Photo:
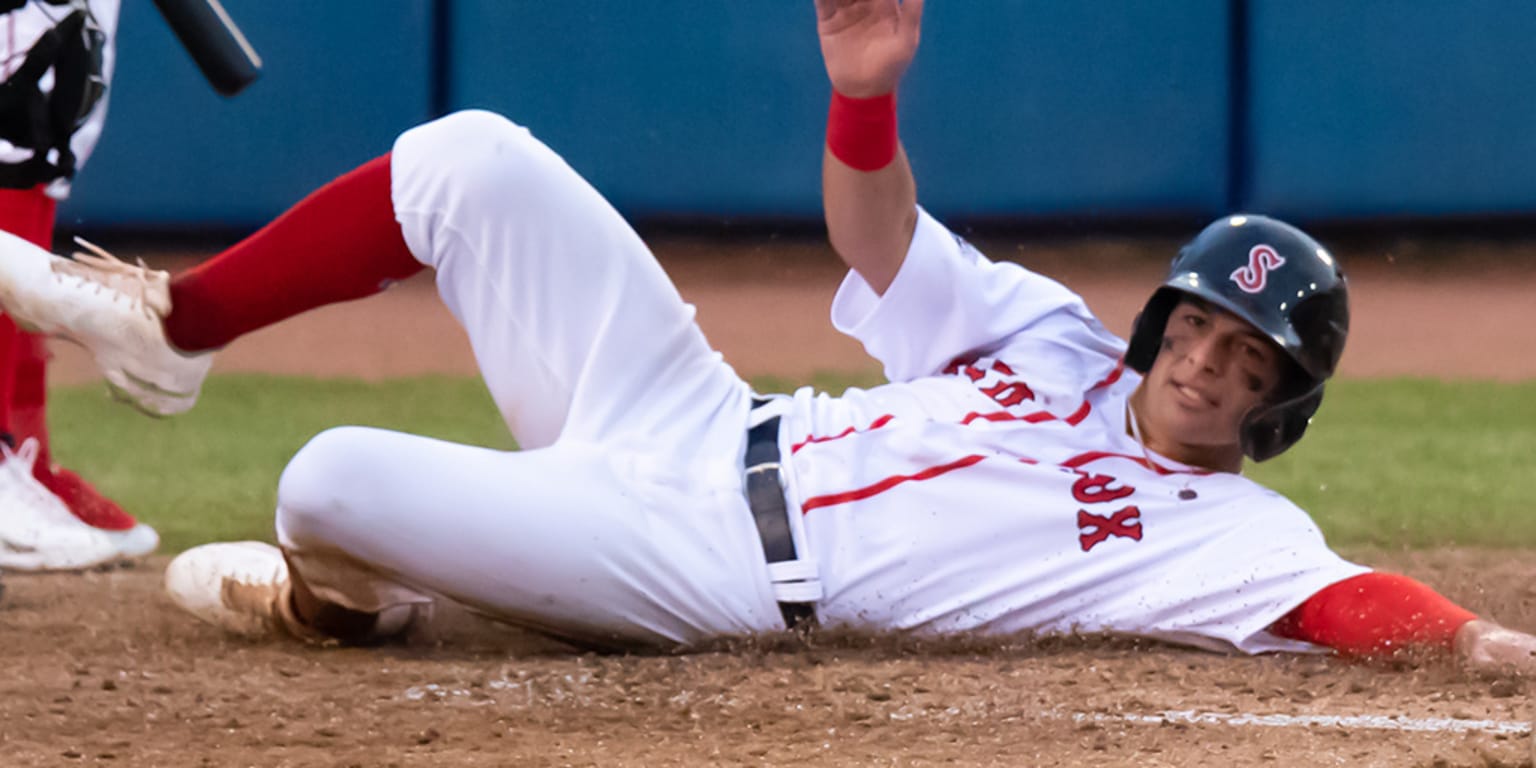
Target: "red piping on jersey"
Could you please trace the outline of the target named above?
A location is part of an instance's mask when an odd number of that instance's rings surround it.
[[[971,412],[962,417],[960,424],[967,425],[977,420],[1000,422],[1018,420],[1030,423],[1042,423],[1060,418],[1054,414],[1043,410],[1020,416],[1004,411],[989,413]],[[810,436],[792,445],[790,451],[792,455],[808,445],[836,440],[856,433],[876,430],[890,423],[894,419],[894,414],[886,414],[877,418],[867,427],[861,430],[852,425],[837,434],[818,437]],[[1125,362],[1123,356],[1109,374],[1089,388],[1087,393],[1112,385],[1122,377],[1125,369]],[[1077,410],[1063,419],[1068,424],[1075,427],[1087,418],[1092,409],[1086,397]],[[1007,375],[1014,375],[1013,369],[999,360],[993,360],[992,369]]]
[[[846,428],[843,432],[833,435],[818,437],[809,436],[799,443],[792,445],[791,454],[796,453],[802,448],[809,444],[825,442],[841,438],[860,431],[872,431],[886,425],[894,418],[894,414],[886,414],[879,417],[863,430],[859,430],[853,426]]]
[[[969,455],[948,464],[931,467],[909,475],[893,475],[866,487],[844,492],[813,497],[802,503],[802,513],[807,513],[814,509],[842,504],[865,499],[876,495],[905,482],[915,482],[931,479],[955,470],[973,465],[983,460],[985,455]]]
[[[1088,389],[1091,391],[1114,384],[1122,377],[1125,369],[1125,361],[1123,356],[1117,363],[1114,369],[1103,379]]]
[[[1065,419],[1066,423],[1072,426],[1076,426],[1082,422],[1090,413],[1091,407],[1088,401],[1084,400],[1079,409]]]
[[[1003,411],[988,413],[972,412],[963,417],[960,423],[965,426],[976,420],[983,420],[992,422],[1019,421],[1030,423],[1040,423],[1055,420],[1060,418],[1048,411],[1042,410],[1019,416]],[[1080,424],[1091,412],[1091,405],[1085,400],[1078,409],[1064,419],[1066,423],[1074,427]]]
[[[1160,475],[1181,474],[1208,475],[1212,472],[1205,470],[1176,470],[1167,468],[1150,461],[1147,458],[1106,451],[1090,451],[1073,457],[1058,465],[1070,469],[1077,469],[1087,464],[1106,458],[1124,458],[1151,470]]]
[[[983,420],[993,422],[1001,422],[1019,420],[1028,421],[1032,423],[1054,419],[1053,415],[1043,411],[1030,414],[1026,416],[1019,416],[1003,411],[989,413],[973,412],[969,413],[959,421],[963,425],[967,425],[976,420]]]

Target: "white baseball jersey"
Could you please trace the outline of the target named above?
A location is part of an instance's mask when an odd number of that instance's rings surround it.
[[[1141,377],[1120,362],[1126,346],[1102,326],[1076,294],[1015,264],[992,263],[921,210],[910,251],[891,287],[879,297],[853,272],[834,298],[833,321],[883,363],[891,384],[836,396],[798,391],[783,448],[791,454],[792,483],[826,594],[818,610],[823,623],[947,632],[1096,631],[1126,632],[1194,645],[1251,652],[1306,649],[1307,645],[1269,635],[1265,628],[1322,587],[1365,571],[1333,554],[1308,515],[1282,497],[1236,474],[1206,472],[1145,451],[1128,432],[1127,401]]]
[[[896,383],[834,397],[805,390],[754,409],[751,390],[705,341],[693,314],[639,238],[594,189],[526,130],[488,112],[460,112],[404,133],[391,154],[393,208],[409,251],[434,273],[440,297],[466,330],[489,393],[523,450],[507,452],[367,428],[339,428],[316,437],[290,462],[278,487],[277,534],[294,568],[321,598],[369,613],[447,595],[494,617],[582,640],[684,644],[784,628],[779,601],[812,602],[822,624],[935,633],[1112,630],[1225,650],[1310,649],[1266,634],[1264,628],[1320,588],[1365,570],[1334,557],[1302,511],[1237,475],[1203,473],[1143,452],[1126,434],[1125,403],[1138,378],[1118,365],[1123,348],[1067,289],[1016,266],[988,262],[924,213],[899,277],[882,298],[851,276],[835,299],[834,322],[866,343]],[[779,437],[798,559],[769,565],[743,490],[747,427],[771,412],[783,415]]]
[[[115,66],[115,40],[120,8],[118,0],[79,0],[58,4],[36,0],[30,0],[20,8],[0,16],[0,82],[9,81],[23,66],[29,54],[45,32],[52,29],[67,15],[78,10],[86,12],[91,19],[89,26],[100,33],[100,97],[94,101],[85,115],[76,121],[69,142],[77,170],[84,165],[100,137],[108,105],[108,88]],[[0,164],[14,164],[34,157],[34,149],[17,146],[0,136]],[[58,178],[49,182],[46,191],[57,200],[67,197],[70,186],[69,178]],[[37,81],[43,94],[51,94],[54,87],[54,70],[50,66]]]

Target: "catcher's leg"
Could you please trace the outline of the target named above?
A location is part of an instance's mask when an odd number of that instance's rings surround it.
[[[47,364],[50,356],[43,336],[20,329],[8,316],[0,319],[0,430],[11,447],[17,448],[30,438],[39,442],[33,474],[41,484],[60,499],[82,522],[99,529],[114,542],[123,557],[133,559],[149,554],[158,546],[158,536],[152,528],[139,522],[77,474],[53,464],[47,422]],[[50,245],[53,237],[55,202],[42,187],[27,189],[0,189],[0,228],[42,249]]]
[[[56,202],[39,187],[31,189],[0,189],[0,230],[13,234],[37,246],[45,248],[51,243]],[[13,448],[19,444],[14,404],[17,396],[18,367],[35,354],[34,340],[7,315],[0,314],[0,430]],[[43,442],[46,455],[46,434],[35,435]]]

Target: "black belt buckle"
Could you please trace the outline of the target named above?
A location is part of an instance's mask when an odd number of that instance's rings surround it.
[[[774,416],[751,428],[748,433],[745,457],[745,493],[769,564],[797,559],[790,526],[781,472],[778,444],[780,417]],[[779,606],[787,628],[794,630],[814,624],[815,614],[812,604],[780,601]]]

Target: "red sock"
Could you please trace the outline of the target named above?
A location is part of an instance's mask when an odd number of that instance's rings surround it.
[[[25,239],[45,249],[51,248],[56,202],[44,192],[42,187],[27,189],[10,189],[0,188],[0,229]]]
[[[26,332],[17,327],[9,316],[0,314],[0,435],[14,447],[20,444],[14,434],[12,411],[12,403],[15,386],[15,361],[18,348],[23,342]]]
[[[17,446],[28,438],[36,438],[39,443],[39,451],[33,474],[45,473],[52,463],[46,419],[47,388],[46,377],[48,354],[45,336],[18,330],[13,347],[8,421],[6,431],[12,435]]]
[[[28,438],[36,438],[39,449],[33,468],[33,476],[61,500],[77,518],[94,527],[116,531],[125,531],[135,527],[137,520],[82,478],[70,471],[54,465],[50,449],[49,433],[46,420],[47,410],[46,370],[49,356],[45,336],[19,331],[15,346],[9,418],[9,430],[18,446]]]
[[[8,317],[0,316],[0,431],[11,437],[15,446],[29,436],[38,438],[45,453],[47,448],[46,428],[40,415],[16,412],[46,407],[46,345],[41,337],[21,330]],[[44,248],[51,248],[56,203],[41,187],[26,189],[0,189],[0,228]]]
[[[219,348],[247,333],[320,306],[370,296],[424,268],[409,252],[394,214],[391,196],[390,157],[387,153],[328,183],[262,229],[204,263],[173,278],[170,287],[173,310],[164,323],[168,339],[178,348],[190,352]]]

